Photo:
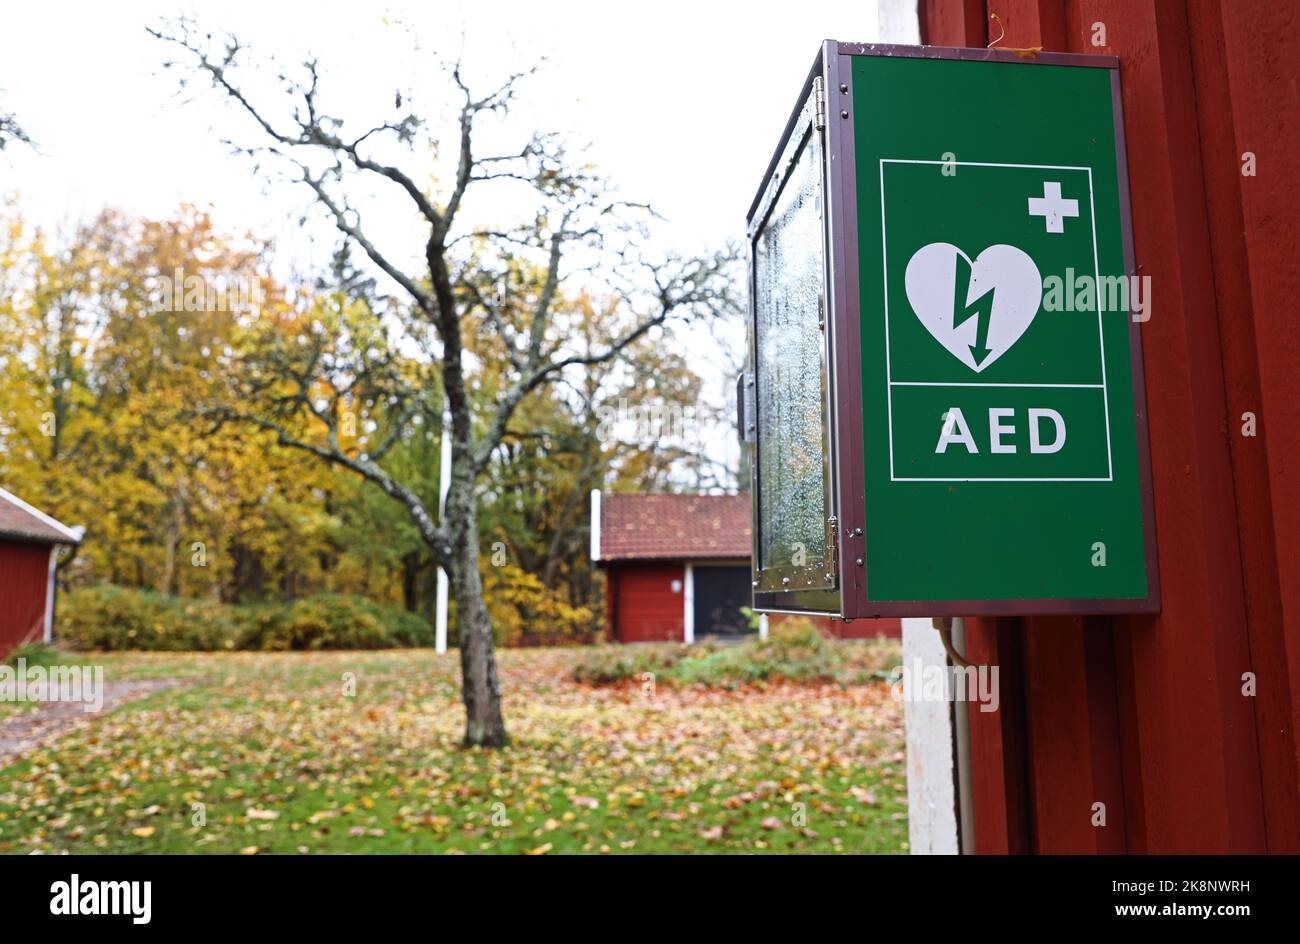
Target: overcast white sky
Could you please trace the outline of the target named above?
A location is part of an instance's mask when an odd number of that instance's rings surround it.
[[[908,0],[829,0],[813,4],[665,0],[638,4],[577,0],[409,3],[243,0],[181,4],[141,0],[110,3],[0,0],[0,106],[16,113],[39,146],[39,154],[12,148],[0,162],[0,194],[18,192],[25,213],[46,224],[65,223],[109,205],[154,218],[171,214],[182,201],[210,206],[220,228],[275,238],[302,257],[298,211],[309,203],[306,193],[281,189],[268,194],[249,166],[220,143],[220,133],[253,141],[250,129],[210,94],[187,104],[177,98],[175,78],[158,70],[165,51],[144,27],[179,12],[192,12],[206,27],[234,32],[257,51],[295,64],[311,49],[333,76],[326,90],[339,111],[381,121],[391,117],[395,87],[414,88],[417,110],[434,113],[449,103],[446,86],[425,79],[424,61],[462,57],[468,75],[491,80],[545,55],[549,65],[528,84],[515,116],[521,127],[563,131],[631,199],[649,201],[668,221],[659,234],[666,244],[689,251],[743,237],[745,214],[821,39],[916,42],[915,3]],[[329,237],[304,262],[320,262],[334,239]],[[406,28],[422,47],[413,58]],[[406,225],[395,218],[387,232]]]

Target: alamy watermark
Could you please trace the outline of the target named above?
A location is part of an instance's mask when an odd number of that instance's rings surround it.
[[[614,404],[606,403],[597,408],[596,412],[600,419],[596,435],[604,441],[617,437],[625,442],[645,444],[664,441],[681,441],[686,439],[688,428],[696,426],[698,419],[696,408],[689,406],[684,407],[675,403],[644,405],[631,405],[626,397],[622,397]]]
[[[150,924],[152,881],[100,881],[82,880],[78,873],[72,873],[69,881],[57,881],[51,884],[50,914],[71,916],[84,915],[94,916],[117,915],[130,916],[134,925]]]
[[[160,276],[157,280],[157,292],[153,299],[153,310],[175,312],[226,312],[247,313],[259,310],[265,301],[261,280],[255,275],[236,271],[216,274],[186,274],[182,267],[177,267],[171,275]]]
[[[104,702],[103,679],[103,666],[27,666],[25,658],[19,658],[16,666],[0,665],[0,702],[55,702],[80,703],[86,713],[101,711]]]
[[[937,664],[926,665],[922,659],[914,658],[911,664],[897,667],[894,673],[896,679],[891,685],[891,695],[896,701],[921,702],[969,702],[978,704],[980,712],[989,713],[997,711],[1000,704],[999,679],[999,666],[985,665],[963,667]]]
[[[1133,322],[1147,322],[1151,316],[1151,276],[1099,276],[1089,273],[1076,273],[1072,267],[1067,267],[1063,276],[1052,274],[1042,280],[1043,291],[1042,306],[1044,311],[1074,312],[1111,311],[1132,312]]]

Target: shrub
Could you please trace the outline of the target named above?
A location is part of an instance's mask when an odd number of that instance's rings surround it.
[[[208,651],[243,649],[274,651],[334,649],[373,649],[432,644],[432,630],[421,617],[396,607],[384,606],[354,595],[325,595],[286,603],[246,606],[224,605],[211,600],[180,599],[150,591],[101,586],[72,591],[61,599],[55,628],[59,641],[76,650]]]
[[[360,598],[344,595],[324,595],[295,601],[287,605],[258,607],[246,624],[239,640],[240,648],[280,651],[363,648],[367,649],[390,648],[395,645],[392,633],[373,604]]]
[[[841,641],[823,635],[809,619],[792,618],[773,625],[766,641],[751,637],[733,644],[709,643],[694,645],[609,647],[593,651],[578,661],[572,672],[574,680],[593,685],[622,683],[652,672],[658,682],[726,688],[777,681],[860,683],[888,678],[887,668],[897,664],[900,650],[896,641]]]
[[[579,682],[592,685],[614,684],[636,679],[648,672],[657,676],[666,676],[679,661],[690,654],[689,646],[681,645],[666,648],[658,646],[634,645],[601,648],[593,651],[577,661],[572,671],[573,678]]]
[[[103,585],[74,591],[62,597],[57,611],[56,632],[60,641],[75,649],[112,651],[127,650],[178,651],[185,650],[209,651],[232,647],[238,626],[230,609],[212,601],[185,600],[154,592]]]
[[[399,607],[385,607],[380,609],[390,627],[394,646],[402,647],[433,647],[435,643],[434,627],[430,622],[420,615]]]
[[[484,567],[484,597],[492,620],[495,640],[498,646],[558,645],[586,643],[594,639],[597,629],[591,608],[571,606],[562,593],[548,589],[536,575],[527,572],[513,564]]]

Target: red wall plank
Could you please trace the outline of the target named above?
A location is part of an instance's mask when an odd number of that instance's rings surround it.
[[[684,566],[679,563],[659,563],[637,562],[612,565],[614,605],[614,638],[622,642],[682,641],[684,636]],[[675,580],[678,590],[672,589]]]
[[[994,0],[988,4],[989,14],[997,13],[1000,24],[991,21],[987,29],[989,44],[994,42],[1002,30],[1005,34],[996,45],[1000,47],[1015,47],[1022,48],[1038,46],[1059,51],[1065,50],[1065,0]]]
[[[965,623],[966,655],[975,664],[999,666],[999,710],[995,712],[968,711],[972,760],[972,799],[976,814],[975,852],[982,854],[1024,854],[1034,849],[1030,811],[1030,781],[1027,751],[1027,720],[1025,716],[1024,673],[1020,649],[1021,634],[1018,619],[966,619]]]
[[[0,659],[18,644],[43,637],[49,570],[50,550],[48,546],[24,543],[0,541]]]
[[[617,574],[617,567],[606,568],[605,593],[606,615],[605,629],[606,641],[613,642],[618,640],[615,632],[616,624]]]
[[[1147,9],[1118,6],[1108,24],[1109,40],[1123,61],[1137,261],[1151,277],[1154,307],[1143,334],[1155,356],[1147,359],[1159,553],[1166,586],[1164,612],[1156,620],[1134,620],[1127,650],[1142,684],[1135,691],[1144,778],[1164,799],[1146,802],[1146,839],[1151,852],[1263,850],[1264,835],[1253,705],[1240,694],[1240,676],[1249,663],[1232,470],[1223,426],[1226,405],[1195,97],[1186,14],[1182,5],[1156,4]]]
[[[1265,811],[1271,852],[1300,852],[1300,790],[1297,786],[1300,674],[1300,341],[1295,332],[1296,299],[1300,289],[1300,197],[1294,172],[1295,155],[1300,154],[1300,85],[1297,78],[1300,14],[1295,4],[1242,0],[1229,6],[1196,2],[1189,7],[1194,22],[1210,40],[1198,46],[1198,98],[1230,92],[1230,101],[1216,100],[1216,125],[1203,136],[1215,245],[1215,274],[1229,379],[1228,433],[1237,477],[1251,660],[1260,687],[1255,703],[1264,774]],[[1255,413],[1259,429],[1256,437],[1242,436],[1242,413]],[[1242,154],[1255,154],[1256,175],[1242,174]]]
[[[1029,756],[1032,760],[1034,840],[1034,851],[1061,853],[1115,853],[1126,851],[1125,801],[1118,752],[1118,717],[1114,689],[1114,659],[1109,628],[1103,618],[1057,618],[1049,628],[1040,620],[1029,621],[1023,635]]]
[[[922,42],[932,45],[963,46],[986,46],[985,22],[986,18],[983,0],[919,0],[918,7]]]

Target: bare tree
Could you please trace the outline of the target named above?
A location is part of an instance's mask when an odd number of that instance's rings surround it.
[[[412,146],[428,126],[413,111],[395,120],[375,121],[362,134],[344,134],[342,119],[327,112],[318,92],[322,72],[314,59],[291,71],[267,62],[249,67],[247,49],[232,35],[213,36],[184,18],[149,31],[178,52],[165,66],[178,67],[186,78],[200,77],[249,117],[262,143],[235,148],[285,172],[309,193],[345,240],[402,289],[406,335],[428,341],[426,349],[438,375],[398,367],[391,354],[396,343],[373,324],[362,342],[323,337],[306,351],[282,352],[266,362],[267,374],[257,382],[270,408],[252,412],[227,403],[218,415],[272,429],[280,442],[360,475],[403,505],[436,558],[448,571],[457,608],[468,745],[500,746],[506,742],[490,619],[483,598],[475,485],[510,429],[517,407],[530,393],[570,372],[618,358],[627,347],[673,318],[705,315],[730,302],[726,257],[650,257],[643,247],[645,208],[616,199],[588,169],[571,164],[557,135],[537,133],[501,153],[479,154],[475,136],[484,118],[505,116],[529,70],[515,74],[487,93],[478,95],[455,67],[449,71],[448,91],[458,105],[453,174],[442,194],[420,184],[433,176],[430,160]],[[383,467],[384,454],[434,401],[438,379],[450,417],[452,444],[451,484],[444,521],[436,521],[433,505]],[[565,279],[602,273],[629,313],[623,329],[595,352],[573,347],[555,313]],[[406,201],[424,233],[418,255],[382,245],[377,233],[368,231],[359,208],[370,184],[394,189]],[[518,226],[477,230],[462,222],[467,199],[489,185],[523,188],[528,197]],[[464,342],[467,332],[498,332],[510,364],[492,397],[476,396]],[[387,432],[368,441],[366,452],[347,448],[339,434],[347,404],[359,401],[382,413]],[[274,80],[278,91],[259,99],[249,75]],[[312,421],[325,429],[324,437],[304,434]],[[400,148],[410,161],[381,158]],[[414,257],[422,261],[408,272],[401,260]]]
[[[15,143],[33,145],[33,142],[19,122],[17,116],[13,113],[0,111],[0,151],[3,151],[8,144]]]

